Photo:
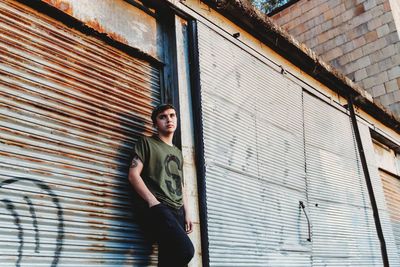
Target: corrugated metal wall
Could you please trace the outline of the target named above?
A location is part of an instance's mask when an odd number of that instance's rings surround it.
[[[308,229],[305,215],[299,206],[299,200],[307,206],[304,149],[304,138],[302,120],[302,91],[300,87],[281,77],[266,65],[202,24],[198,28],[204,134],[204,145],[206,168],[206,180],[210,261],[210,266],[311,266],[311,244],[308,240]]]
[[[400,180],[399,178],[382,171],[380,172],[380,176],[382,179],[385,195],[390,216],[391,226],[392,224],[394,234],[395,240],[394,239],[396,245],[398,254],[400,255]]]
[[[160,94],[159,70],[147,63],[127,55],[94,38],[86,36],[61,24],[14,1],[5,0],[0,3],[0,219],[0,266],[123,266],[154,265],[151,246],[144,241],[135,221],[132,211],[126,167],[131,149],[138,136],[152,131],[149,115],[153,106],[159,102]]]
[[[371,206],[363,172],[353,133],[349,115],[308,94],[304,94],[304,117],[306,148],[308,192],[313,224],[313,266],[382,266],[382,261],[379,241],[377,237]]]
[[[227,39],[199,22],[198,33],[204,138],[210,262],[212,266],[382,266],[380,247],[376,232],[368,195],[349,115],[309,94],[297,85],[236,45],[234,40]],[[307,240],[309,233],[306,214],[311,222],[311,242]],[[299,200],[305,204],[304,212],[299,205]]]
[[[364,151],[367,159],[367,162],[372,184],[374,188],[374,193],[376,200],[383,232],[387,249],[387,252],[391,267],[400,267],[400,252],[396,246],[396,230],[397,224],[391,219],[390,215],[393,210],[391,201],[387,197],[387,193],[384,191],[388,190],[388,185],[386,184],[385,177],[381,177],[379,169],[379,164],[374,147],[369,127],[361,121],[358,123],[363,144]],[[395,187],[389,189],[392,193],[395,188]]]

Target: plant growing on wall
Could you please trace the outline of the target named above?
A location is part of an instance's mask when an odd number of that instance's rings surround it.
[[[252,4],[258,8],[258,9],[267,14],[269,13],[273,10],[289,2],[291,0],[251,0]]]

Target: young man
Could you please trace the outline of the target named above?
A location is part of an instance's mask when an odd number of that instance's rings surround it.
[[[144,202],[145,207],[144,212],[144,218],[146,225],[150,230],[152,235],[158,243],[159,248],[158,267],[184,267],[190,261],[194,254],[194,247],[187,234],[191,233],[193,225],[187,207],[187,203],[182,171],[183,159],[181,151],[171,143],[177,126],[177,117],[175,108],[169,104],[161,104],[154,109],[152,113],[152,121],[159,134],[149,137],[143,137],[136,143],[132,162],[130,167],[129,176],[129,180],[134,189]]]

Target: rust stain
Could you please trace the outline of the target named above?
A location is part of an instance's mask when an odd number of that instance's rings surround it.
[[[33,173],[38,174],[46,176],[51,176],[51,172],[49,172],[41,170],[29,170]]]
[[[101,236],[96,236],[94,237],[90,236],[86,237],[90,240],[101,241],[108,241],[111,239],[103,235]]]
[[[115,209],[115,205],[113,205],[108,203],[100,202],[87,202],[86,204],[89,206],[99,207],[104,208],[109,208],[114,207]]]
[[[98,197],[113,197],[113,194],[108,193],[100,191],[92,191],[91,194]]]
[[[128,41],[122,36],[116,33],[112,32],[108,32],[99,22],[96,18],[92,20],[85,21],[85,24],[90,27],[96,31],[100,33],[104,33],[105,34],[112,39],[122,43],[124,44],[128,44]]]
[[[65,1],[59,0],[43,0],[41,1],[45,2],[50,5],[53,6],[58,9],[70,15],[72,15],[73,14],[72,5],[69,3]]]
[[[110,227],[104,224],[106,223],[99,221],[101,222],[97,221],[92,221],[90,220],[85,222],[90,225],[90,227],[103,230],[108,230],[109,228]]]
[[[5,9],[4,10],[0,10],[0,14],[4,15],[6,16],[2,17],[2,22],[8,24],[10,23],[9,18],[11,18],[23,24],[28,26],[32,25],[32,23],[26,20],[24,16],[23,15],[19,15],[11,12]]]
[[[124,44],[128,44],[128,41],[122,36],[118,34],[114,33],[111,33],[107,34],[109,37],[115,40]]]
[[[100,186],[107,187],[112,185],[106,183],[106,182],[99,181],[86,179],[80,179],[78,180],[82,183],[90,184],[89,185]]]
[[[126,216],[125,218],[124,215],[115,214],[105,213],[101,213],[97,211],[92,211],[89,209],[80,209],[80,211],[84,211],[87,215],[88,217],[92,218],[109,220],[120,221],[126,221],[128,220]]]
[[[86,250],[92,252],[112,252],[112,250],[110,249],[106,249],[104,245],[102,246],[100,245],[96,245],[96,244],[92,246],[95,246],[91,248],[87,248]]]

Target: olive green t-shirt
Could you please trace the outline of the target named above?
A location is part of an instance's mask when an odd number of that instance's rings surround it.
[[[183,206],[183,197],[182,193],[183,175],[182,169],[183,165],[183,157],[181,152],[176,146],[171,146],[160,140],[158,136],[155,135],[151,137],[145,136],[138,140],[135,146],[135,152],[141,160],[143,164],[143,168],[141,175],[147,187],[159,201],[172,207],[178,209]]]

